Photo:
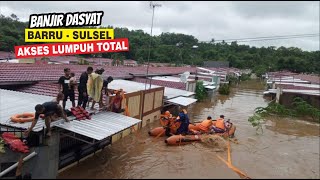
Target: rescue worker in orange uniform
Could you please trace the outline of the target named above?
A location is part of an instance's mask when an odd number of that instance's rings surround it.
[[[208,116],[206,120],[204,120],[200,123],[194,124],[190,124],[189,127],[189,131],[190,131],[194,134],[201,134],[210,132],[212,124],[213,124],[211,116]]]
[[[226,131],[224,119],[224,115],[220,115],[220,118],[219,118],[214,122],[212,126],[211,131],[215,133],[224,133]]]
[[[206,120],[202,121],[199,126],[200,131],[204,132],[205,133],[209,132],[210,130],[210,128],[212,124],[212,120],[211,116],[208,116]]]

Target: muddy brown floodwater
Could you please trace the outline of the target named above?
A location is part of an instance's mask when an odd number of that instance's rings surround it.
[[[265,107],[269,101],[263,98],[262,93],[265,87],[260,82],[254,81],[243,82],[235,88],[229,96],[214,95],[203,102],[197,103],[188,109],[190,119],[197,121],[205,119],[209,115],[216,119],[220,114],[224,114],[228,118],[237,126],[236,137],[240,144],[231,144],[231,153],[233,165],[252,178],[308,178],[319,179],[319,144],[320,130],[319,124],[306,122],[301,120],[276,117],[267,121],[263,128],[265,133],[257,135],[255,130],[247,120],[249,116],[253,114],[255,108],[260,106]],[[230,169],[216,157],[216,153],[198,143],[191,144],[183,146],[171,147],[166,146],[164,142],[165,137],[159,138],[153,142],[151,137],[147,136],[147,131],[152,128],[159,126],[159,122],[155,122],[148,125],[139,131],[139,136],[131,135],[124,138],[102,151],[73,167],[61,173],[58,178],[165,178],[240,178],[237,174]],[[226,151],[217,153],[226,159]]]

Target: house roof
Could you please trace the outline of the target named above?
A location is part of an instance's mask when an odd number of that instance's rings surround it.
[[[166,87],[178,89],[185,90],[186,88],[186,84],[182,82],[165,81],[163,80],[148,79],[144,78],[134,78],[133,81],[141,83],[145,83],[147,82],[148,86],[147,84],[148,88],[151,80],[151,84],[154,85]]]
[[[133,64],[137,64],[137,61],[128,59],[127,60],[123,60],[123,63],[126,64],[128,63]]]
[[[51,123],[50,126],[52,127],[54,126],[65,129],[69,131],[89,137],[93,139],[100,140],[110,136],[130,127],[142,121],[141,120],[115,113],[111,112],[102,112],[92,115],[92,120],[84,120],[80,121],[75,119],[75,117],[69,117],[69,120],[74,120],[69,123],[64,123],[64,120],[60,119]],[[0,99],[1,106],[0,107],[0,125],[9,127],[13,127],[17,128],[26,129],[30,127],[32,122],[21,123],[17,123],[11,122],[10,118],[12,115],[27,112],[34,112],[34,108],[36,104],[41,104],[48,101],[52,101],[52,97],[19,92],[0,89],[0,93],[2,96]],[[34,132],[39,132],[45,128],[45,120],[39,120],[33,129]],[[27,101],[29,103],[24,103]]]
[[[11,82],[34,81],[58,81],[59,77],[63,75],[63,69],[67,67],[71,69],[71,71],[75,73],[77,79],[79,78],[82,72],[86,71],[87,65],[58,64],[18,64],[4,63],[0,63],[0,82]],[[103,67],[105,71],[103,74],[104,78],[111,76],[115,78],[130,78],[134,77],[129,73],[136,74],[146,74],[147,70],[147,67],[140,66],[138,67],[113,67],[101,65],[90,65],[95,69]],[[194,67],[149,67],[149,74],[167,74],[165,75],[172,74],[183,73],[187,71],[194,73],[198,70]],[[237,71],[234,69],[231,68],[223,70],[230,72]],[[216,68],[211,70],[217,70]],[[218,70],[221,71],[221,69]]]

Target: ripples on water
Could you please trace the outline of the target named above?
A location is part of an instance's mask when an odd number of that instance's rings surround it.
[[[188,108],[189,115],[192,121],[199,121],[204,119],[209,115],[216,119],[222,113],[233,122],[237,126],[236,137],[241,144],[232,144],[232,163],[252,178],[319,178],[319,124],[309,123],[304,121],[278,117],[268,120],[264,129],[264,134],[260,135],[256,135],[255,130],[247,121],[248,117],[252,115],[256,107],[263,107],[267,106],[268,100],[264,99],[262,95],[265,87],[259,82],[255,81],[243,82],[235,88],[229,96],[223,96],[215,94],[203,102],[199,102]],[[151,128],[159,126],[159,122],[155,122],[148,125],[138,132],[139,136],[131,135],[124,138],[92,157],[82,162],[78,165],[60,174],[59,178],[178,178],[238,178],[240,177],[214,156],[216,153],[198,143],[177,147],[169,147],[165,145],[164,138],[159,138],[153,142],[151,137],[147,136],[147,131]],[[219,152],[221,156],[226,157],[225,152]]]

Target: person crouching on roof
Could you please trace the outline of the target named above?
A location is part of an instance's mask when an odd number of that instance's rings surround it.
[[[115,97],[113,98],[108,106],[109,107],[110,107],[112,112],[119,113],[125,112],[124,111],[124,109],[122,109],[122,103],[123,97],[121,96],[121,92],[119,91],[117,91]]]
[[[35,106],[35,118],[32,123],[31,127],[26,131],[25,132],[25,136],[28,136],[30,132],[35,126],[39,118],[40,114],[44,114],[45,123],[47,130],[47,136],[51,137],[51,131],[50,124],[52,120],[53,118],[54,120],[54,114],[56,114],[59,116],[64,118],[66,122],[69,122],[69,120],[66,115],[62,107],[55,102],[51,102],[53,101],[49,102],[46,102],[42,104],[39,104]]]
[[[188,114],[187,116],[187,111],[184,109],[180,108],[180,112],[177,117],[175,122],[181,122],[181,124],[179,128],[178,128],[176,133],[177,135],[181,134],[184,135],[188,134],[188,129],[189,123],[190,125]]]

